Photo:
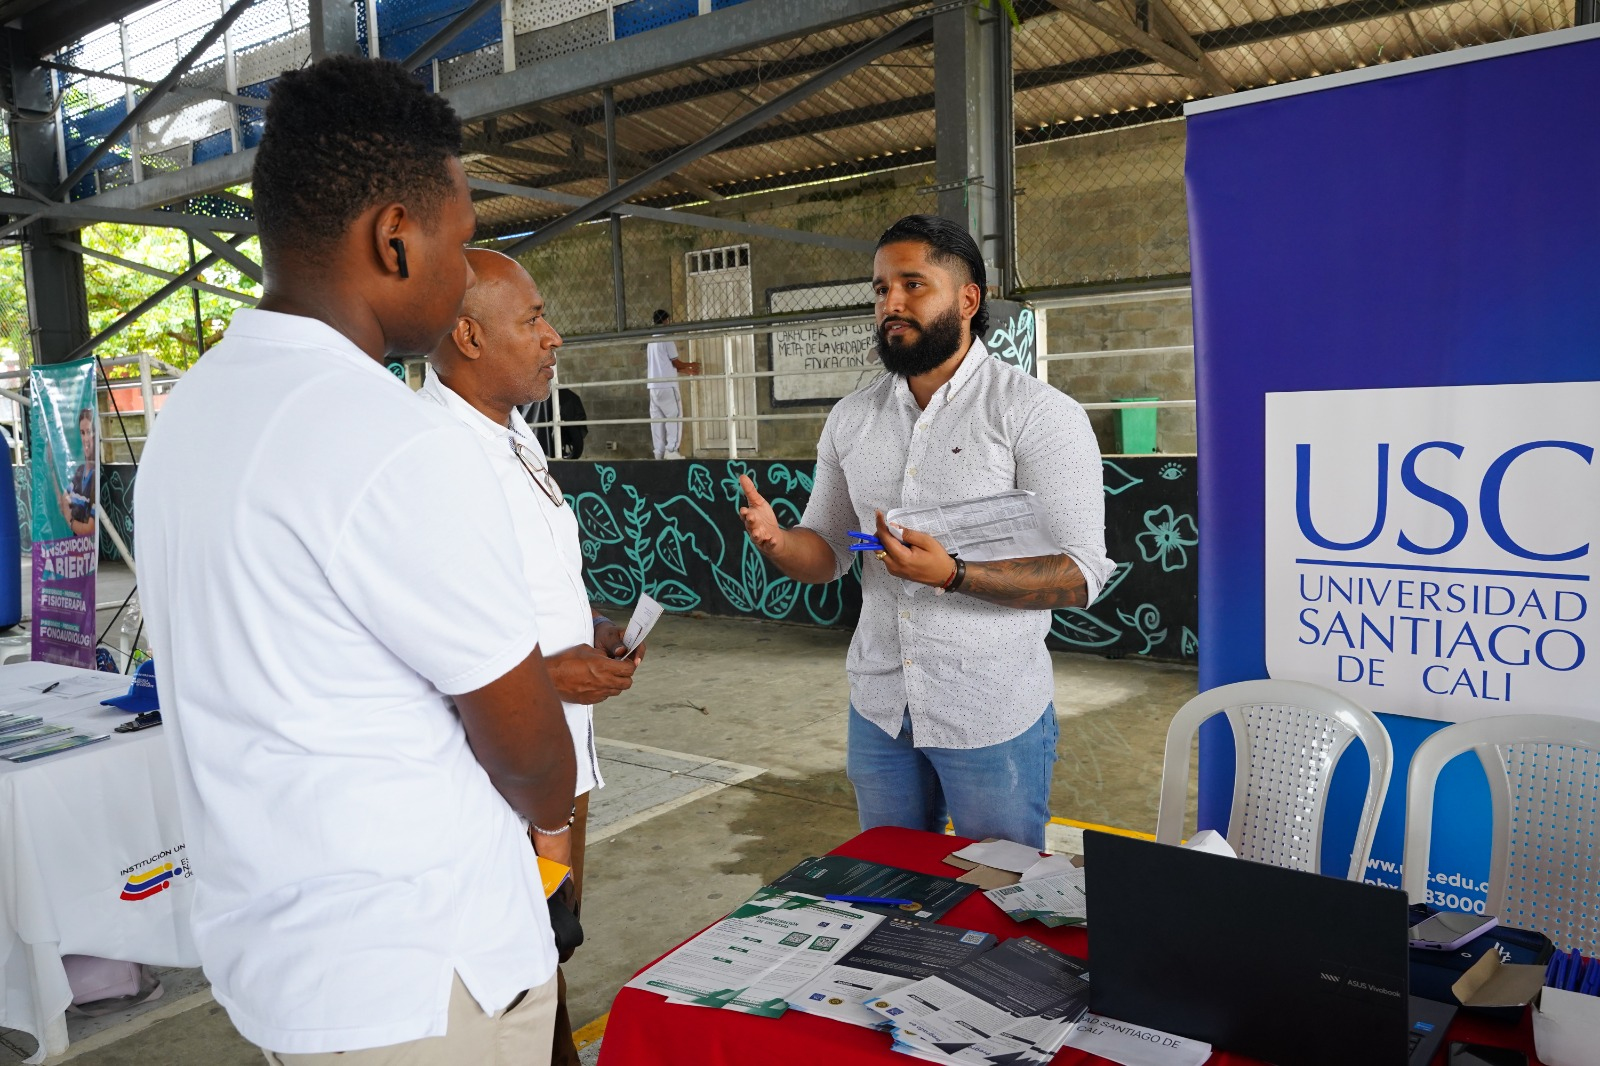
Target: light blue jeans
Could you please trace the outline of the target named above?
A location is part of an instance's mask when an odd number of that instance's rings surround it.
[[[948,817],[958,835],[975,839],[998,837],[1043,849],[1052,774],[1059,732],[1052,702],[1036,722],[1016,738],[994,745],[970,749],[916,747],[908,708],[897,736],[891,737],[851,707],[849,712],[847,774],[855,790],[861,827],[896,826],[943,833]]]

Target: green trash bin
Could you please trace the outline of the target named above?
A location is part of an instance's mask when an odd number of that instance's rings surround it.
[[[1149,454],[1157,451],[1157,431],[1158,408],[1124,408],[1119,410],[1120,454]],[[1115,399],[1119,403],[1156,401],[1160,397],[1134,397]]]

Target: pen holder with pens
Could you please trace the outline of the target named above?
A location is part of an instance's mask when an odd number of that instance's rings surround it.
[[[1547,966],[1544,984],[1534,1008],[1533,1023],[1536,1053],[1545,1066],[1593,1066],[1600,1044],[1600,958],[1586,957],[1575,951],[1557,952]]]

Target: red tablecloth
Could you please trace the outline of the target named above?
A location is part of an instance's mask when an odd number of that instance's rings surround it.
[[[779,1019],[764,1019],[729,1011],[668,1004],[661,995],[624,987],[614,1001],[602,1044],[599,1066],[843,1066],[860,1063],[901,1066],[917,1060],[893,1052],[889,1035],[791,1010]],[[971,840],[904,829],[882,828],[861,833],[833,852],[932,874],[956,875],[942,858]],[[1078,928],[1048,929],[1037,922],[1015,923],[979,892],[974,894],[951,910],[942,923],[993,933],[1004,939],[1025,934],[1075,957],[1087,957],[1087,932]],[[1534,1060],[1531,1024],[1526,1012],[1520,1026],[1507,1026],[1458,1014],[1448,1038],[1522,1049]],[[1090,1066],[1107,1060],[1068,1048],[1057,1054],[1053,1066]],[[1257,1060],[1217,1051],[1207,1066],[1258,1066]],[[1443,1066],[1445,1055],[1442,1049],[1435,1066]]]

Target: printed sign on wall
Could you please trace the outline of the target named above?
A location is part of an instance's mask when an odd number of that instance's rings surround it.
[[[1508,713],[1508,704],[1585,717],[1600,716],[1594,697],[1600,676],[1587,651],[1600,643],[1600,614],[1590,602],[1600,578],[1600,554],[1590,548],[1600,524],[1600,467],[1592,461],[1600,438],[1600,382],[1274,393],[1266,396],[1266,654],[1271,676],[1309,681],[1342,691],[1371,709],[1453,721]]]
[[[875,328],[870,309],[874,299],[869,278],[837,282],[767,289],[769,311],[788,312],[863,307],[863,317],[804,325],[773,331],[769,336],[769,368],[780,374],[770,379],[773,406],[832,403],[867,383],[883,369],[875,349]]]

